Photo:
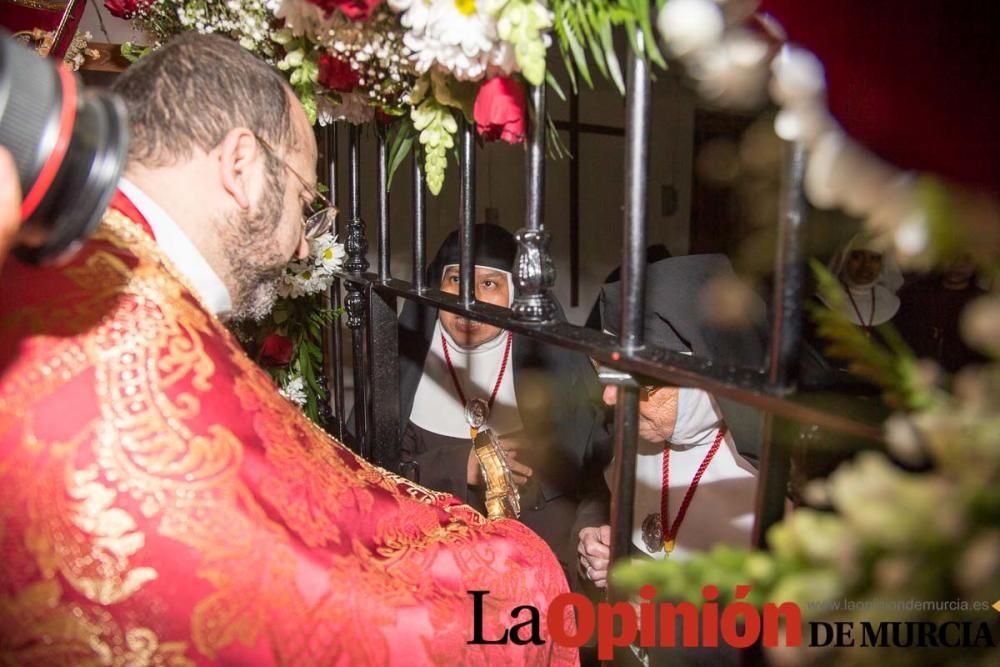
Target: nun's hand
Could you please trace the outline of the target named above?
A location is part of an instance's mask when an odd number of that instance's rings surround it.
[[[599,527],[587,527],[580,530],[578,550],[580,572],[598,588],[605,588],[607,584],[608,569],[610,562],[610,525],[604,525]]]
[[[529,478],[533,473],[532,469],[528,466],[517,461],[519,451],[528,449],[528,443],[520,438],[514,437],[505,437],[501,442],[514,482],[519,486],[526,484]]]
[[[513,481],[520,486],[526,484],[528,479],[533,474],[533,470],[528,466],[517,461],[517,454],[519,450],[526,448],[526,443],[516,438],[504,438],[501,443],[502,448],[512,475]],[[467,485],[472,486],[478,486],[482,484],[481,469],[479,461],[474,448],[471,447],[467,464]]]
[[[480,463],[473,446],[470,449],[467,465],[467,484],[470,486],[478,486],[482,483]]]

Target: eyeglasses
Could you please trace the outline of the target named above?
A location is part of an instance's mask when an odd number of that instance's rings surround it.
[[[333,227],[333,223],[338,211],[337,207],[323,194],[309,185],[307,181],[291,166],[285,158],[264,139],[254,132],[255,138],[263,148],[282,163],[284,167],[298,179],[303,188],[312,198],[310,203],[303,208],[303,230],[307,239],[315,239],[329,232]]]

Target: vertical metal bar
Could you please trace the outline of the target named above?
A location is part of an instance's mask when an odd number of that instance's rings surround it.
[[[461,175],[460,194],[460,299],[463,306],[470,307],[475,301],[474,271],[475,223],[476,206],[475,195],[475,129],[473,124],[463,120],[461,131],[461,143],[460,166]]]
[[[648,165],[650,86],[647,61],[630,50],[628,61],[625,164],[625,200],[622,260],[622,317],[618,344],[627,352],[643,346],[644,292],[645,288],[646,188]],[[613,477],[611,529],[612,533],[611,558],[616,561],[628,556],[632,530],[638,426],[638,388],[618,386],[615,414],[615,460]],[[642,45],[642,35],[637,35],[637,43]]]
[[[399,472],[401,459],[399,383],[399,351],[397,323],[397,301],[395,296],[381,293],[375,288],[375,284],[368,284],[368,335],[370,398],[370,405],[379,407],[371,412],[368,434],[372,462],[393,472]]]
[[[427,190],[423,170],[418,153],[414,149],[413,160],[413,217],[414,221],[413,240],[413,256],[412,279],[415,289],[419,292],[423,292],[427,287],[425,279],[426,275],[426,237],[427,233],[426,216],[426,196]]]
[[[569,121],[570,125],[569,134],[569,230],[570,256],[570,307],[579,307],[580,269],[580,175],[579,160],[580,142],[579,119],[579,96],[577,92],[571,92],[570,98]]]
[[[805,207],[803,186],[806,160],[805,148],[800,142],[786,145],[780,200],[780,216],[778,228],[778,246],[775,262],[774,302],[769,357],[768,381],[772,392],[784,396],[794,391],[796,362],[801,344],[802,292],[805,278],[804,253],[804,215]],[[752,538],[754,546],[766,549],[766,534],[769,528],[783,517],[791,466],[791,443],[786,439],[774,439],[775,425],[781,421],[768,412],[764,420],[764,431],[755,506],[755,520]]]
[[[337,323],[333,322],[322,327],[320,334],[320,348],[322,352],[322,372],[315,378],[320,388],[328,394],[328,400],[321,401],[318,408],[319,423],[331,434],[339,434],[339,418],[333,414],[333,391],[335,368],[335,364],[333,356],[333,332]],[[315,135],[318,149],[317,180],[318,184],[330,183],[331,173],[329,157],[331,148],[330,143],[331,126],[323,126],[316,129]],[[323,306],[328,309],[332,307],[332,291],[328,290],[323,296]]]
[[[390,240],[388,180],[388,163],[385,126],[377,123],[378,171],[378,264],[378,274],[380,280],[385,281],[391,279],[391,270],[390,261],[391,257]]]
[[[516,289],[512,310],[518,319],[534,322],[548,322],[555,319],[558,309],[550,291],[555,281],[555,267],[548,250],[549,236],[543,226],[545,171],[545,125],[546,87],[542,84],[531,89],[531,130],[526,158],[526,200],[525,227],[517,232],[518,249],[515,261],[513,278]]]
[[[650,87],[647,62],[633,53],[629,57],[629,76],[626,113],[625,188],[624,228],[622,254],[622,304],[619,343],[627,352],[643,347],[643,322],[645,311],[646,236],[648,152],[650,102]],[[642,45],[642,36],[638,35],[638,43]]]
[[[343,336],[341,320],[338,316],[333,323],[333,334],[332,339],[334,367],[334,405],[337,421],[337,435],[339,439],[344,440],[344,424],[346,420],[343,351]],[[327,153],[329,161],[329,196],[331,200],[337,207],[341,209],[340,192],[338,184],[339,142],[339,129],[338,124],[333,124],[332,131],[328,136],[328,140],[332,145],[332,149]],[[343,306],[343,302],[340,278],[335,278],[331,286],[332,306],[338,312]],[[342,239],[342,216],[338,214],[335,220],[334,230],[337,237]]]
[[[800,143],[786,144],[785,163],[780,200],[781,204],[775,270],[768,380],[772,390],[783,395],[794,391],[796,363],[801,345],[802,315],[802,291],[805,279],[805,268],[803,251],[804,239],[804,214],[803,186],[806,158],[804,145]]]
[[[363,458],[370,459],[369,441],[367,435],[370,421],[367,378],[364,328],[368,306],[363,279],[359,274],[357,281],[348,280],[346,286],[347,291],[346,306],[348,317],[348,326],[352,332],[353,369],[355,402],[354,406],[356,445],[356,450]],[[368,244],[365,234],[365,224],[361,217],[360,194],[360,127],[351,124],[349,134],[349,193],[351,217],[347,227],[345,270],[356,275],[367,271],[369,264],[367,257]]]

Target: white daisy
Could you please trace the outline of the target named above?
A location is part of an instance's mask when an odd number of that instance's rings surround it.
[[[497,38],[497,15],[507,2],[499,0],[389,0],[391,9],[402,13],[401,23],[407,30],[403,43],[413,52],[411,56],[417,72],[423,74],[437,64],[459,80],[479,80],[489,73],[508,74],[514,71],[516,63],[512,49]]]

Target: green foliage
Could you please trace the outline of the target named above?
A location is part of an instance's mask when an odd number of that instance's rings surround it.
[[[814,303],[808,306],[809,314],[816,324],[818,334],[829,343],[825,351],[832,356],[850,361],[849,371],[883,388],[889,406],[916,409],[927,407],[932,399],[933,388],[929,386],[916,357],[909,349],[890,323],[875,328],[886,344],[881,344],[848,318],[844,292],[838,280],[818,261],[812,259],[811,266],[818,283],[818,292],[822,295],[829,307]]]
[[[615,49],[614,30],[623,26],[631,48],[636,54],[665,69],[666,63],[656,43],[656,34],[652,25],[650,3],[644,0],[553,0],[549,6],[555,16],[554,32],[573,90],[577,90],[577,74],[589,87],[593,87],[591,61],[601,75],[612,82],[621,93],[625,94],[625,82],[621,65]]]
[[[293,379],[299,377],[304,378],[306,402],[301,408],[308,417],[321,426],[319,408],[321,402],[329,399],[328,391],[320,382],[323,372],[323,329],[344,312],[342,308],[338,310],[327,308],[324,303],[325,295],[318,293],[307,297],[291,298],[279,298],[269,318],[252,325],[242,324],[243,329],[236,332],[258,364],[264,368],[279,387],[284,387]],[[283,335],[291,340],[293,353],[290,363],[283,367],[268,366],[261,357],[261,347],[265,339],[272,334]]]
[[[821,265],[813,264],[821,293],[831,307],[814,311],[820,334],[832,341],[830,351],[851,360],[851,369],[883,387],[889,400],[902,410],[885,423],[889,448],[902,460],[931,462],[931,472],[908,472],[879,452],[863,452],[822,480],[810,483],[804,495],[825,511],[798,507],[771,528],[767,536],[768,552],[721,546],[686,560],[647,561],[623,564],[612,572],[612,582],[626,592],[637,592],[642,585],[653,584],[661,600],[702,602],[702,587],[711,583],[719,587],[720,603],[731,602],[737,585],[750,584],[752,604],[795,602],[800,606],[803,621],[892,622],[993,622],[993,610],[975,609],[972,604],[1000,600],[1000,362],[964,371],[952,394],[921,377],[920,365],[891,329],[879,329],[887,343],[878,345],[844,316],[842,288]],[[783,658],[801,664],[822,664],[895,666],[993,664],[995,648],[979,646],[964,649],[928,648],[918,652],[836,649],[837,653],[784,650]],[[906,606],[913,601],[968,601],[968,609],[940,609]],[[847,599],[854,608],[841,605]]]
[[[411,118],[407,116],[396,121],[389,130],[386,139],[388,146],[388,169],[387,188],[390,189],[396,172],[403,161],[412,151],[417,135]]]
[[[447,165],[447,151],[455,146],[454,136],[458,128],[457,122],[448,108],[436,100],[433,96],[429,96],[411,111],[411,117],[415,131],[419,132],[419,141],[423,149],[425,176],[429,191],[435,195],[439,194],[443,185],[445,172]]]

